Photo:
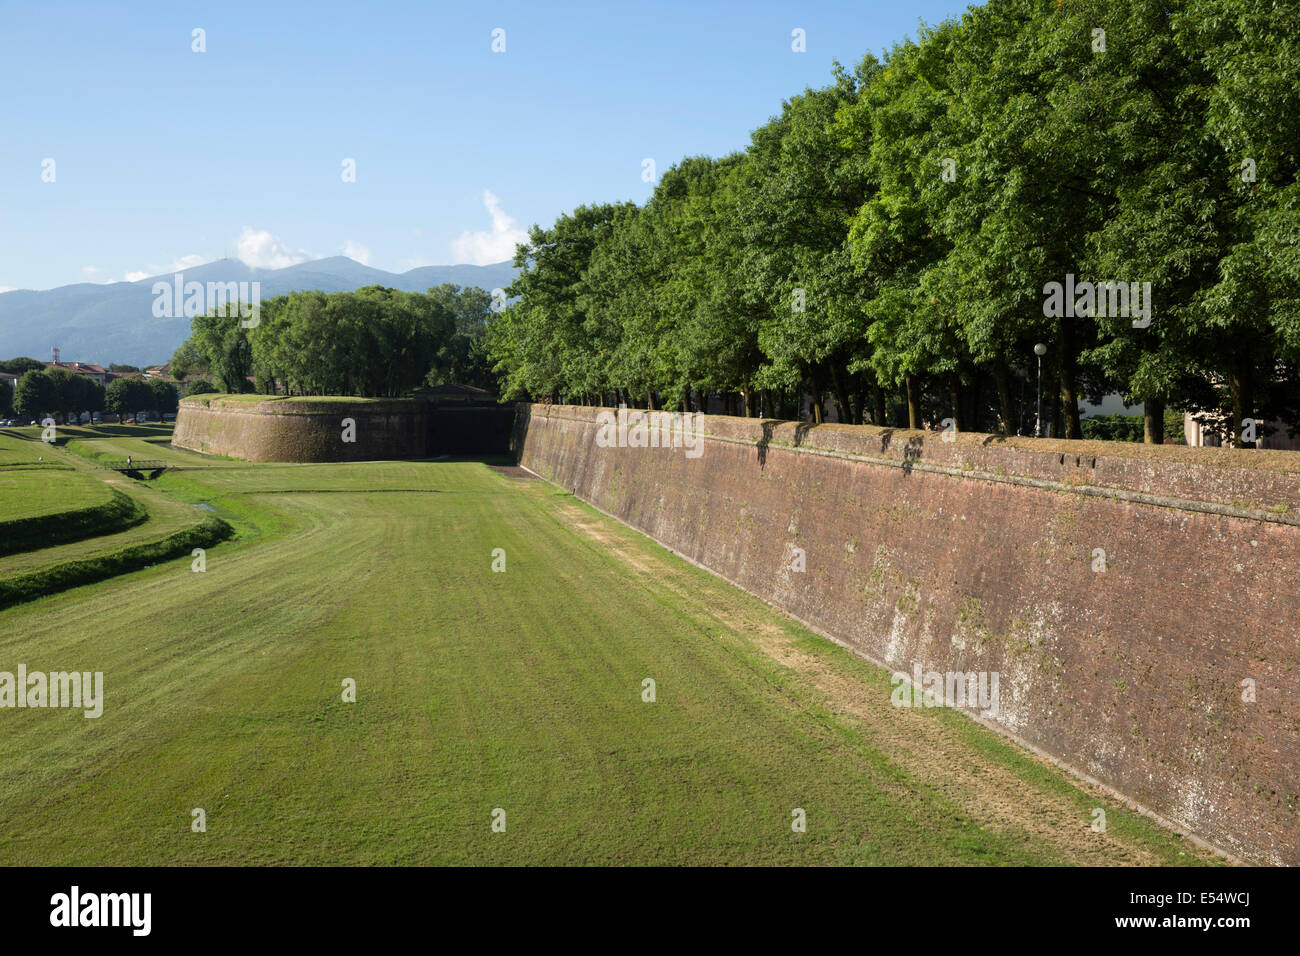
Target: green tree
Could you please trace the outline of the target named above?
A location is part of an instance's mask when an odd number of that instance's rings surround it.
[[[47,374],[54,386],[53,404],[51,410],[62,416],[63,423],[67,423],[70,416],[76,413],[83,391],[83,377],[66,369],[55,367],[48,370]]]
[[[119,378],[110,382],[106,390],[105,405],[107,411],[117,414],[120,422],[126,415],[137,415],[141,412],[151,409],[154,399],[153,391],[148,383],[139,379]]]
[[[31,369],[25,372],[19,380],[14,392],[13,405],[16,412],[23,417],[39,420],[46,414],[57,411],[58,397],[55,381],[43,371]]]
[[[192,336],[176,350],[169,363],[170,373],[175,380],[181,381],[194,372],[207,372],[206,359],[200,352]]]
[[[155,378],[146,382],[151,394],[151,402],[149,408],[161,415],[173,413],[178,409],[179,395],[175,385],[161,378]]]
[[[441,316],[450,317],[450,322],[437,329],[437,348],[425,381],[430,385],[457,383],[492,389],[495,383],[485,351],[485,336],[492,303],[492,296],[483,289],[445,284],[428,290],[427,297]]]
[[[28,357],[17,357],[4,361],[0,361],[0,371],[16,375],[21,375],[28,371],[43,371],[47,363]]]
[[[252,386],[248,379],[252,372],[253,361],[247,330],[241,326],[237,306],[227,308],[228,316],[211,315],[195,316],[191,321],[191,336],[172,357],[172,368],[183,375],[192,367],[201,366],[217,379],[227,393],[243,393],[251,390]]]
[[[506,293],[521,300],[503,311],[491,325],[489,352],[496,371],[502,374],[504,397],[551,396],[554,400],[589,395],[600,390],[600,358],[590,346],[590,335],[580,302],[584,289],[582,277],[596,245],[610,233],[619,208],[628,209],[632,204],[580,206],[571,214],[562,215],[550,229],[531,227],[528,242],[517,247],[514,263],[521,271]]]

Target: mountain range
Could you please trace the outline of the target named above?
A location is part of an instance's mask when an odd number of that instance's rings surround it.
[[[0,360],[23,355],[49,361],[52,347],[59,347],[61,360],[107,365],[111,362],[141,366],[165,363],[190,333],[189,318],[158,318],[153,315],[154,282],[173,282],[174,272],[134,281],[104,284],[80,283],[43,291],[16,290],[0,294]],[[184,282],[260,282],[262,298],[266,299],[300,290],[349,291],[373,284],[408,291],[421,291],[446,283],[488,289],[508,287],[517,272],[510,261],[487,265],[455,265],[419,267],[400,274],[370,267],[344,256],[311,260],[281,269],[255,269],[236,259],[227,258],[183,270]]]

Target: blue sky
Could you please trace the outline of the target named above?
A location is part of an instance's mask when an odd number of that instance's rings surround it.
[[[827,82],[834,58],[848,65],[916,32],[917,25],[961,14],[968,3],[948,0],[840,2],[394,3],[63,3],[0,5],[0,290],[136,278],[230,255],[267,268],[340,253],[395,272],[421,265],[505,260],[521,230],[590,201],[645,200],[653,185],[642,180],[642,161],[652,157],[660,172],[685,155],[720,155],[745,147],[751,131],[777,112],[784,97]],[[805,30],[807,52],[791,52],[793,29]],[[206,52],[192,53],[194,28],[205,30]],[[342,181],[344,159],[356,160],[356,182]],[[505,29],[505,53],[491,51],[495,28]]]

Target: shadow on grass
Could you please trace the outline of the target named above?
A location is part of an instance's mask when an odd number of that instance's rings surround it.
[[[174,427],[170,424],[149,423],[141,425],[102,424],[98,425],[56,425],[53,441],[42,442],[43,426],[22,426],[0,430],[0,435],[18,439],[62,446],[72,439],[123,438],[134,438],[150,440],[170,440]]]
[[[126,424],[110,424],[58,426],[55,433],[67,430],[71,437],[84,438],[99,438],[120,437],[147,438],[159,436],[172,436],[174,426],[169,423],[147,423],[134,425]]]

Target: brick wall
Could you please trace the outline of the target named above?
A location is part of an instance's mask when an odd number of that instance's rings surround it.
[[[1175,824],[1251,862],[1300,864],[1300,475],[1250,466],[1250,452],[998,439],[965,433],[946,443],[933,433],[846,426],[817,426],[706,416],[701,456],[690,459],[681,448],[600,448],[596,408],[520,406],[514,440],[520,463],[715,572],[895,670],[998,672],[1001,682],[997,725]],[[793,571],[795,547],[805,551],[806,571]],[[1243,702],[1243,680],[1254,681],[1255,702]],[[1105,571],[1096,571],[1095,548],[1105,551]]]
[[[294,401],[275,400],[264,402],[210,400],[209,406],[198,397],[181,402],[172,443],[181,448],[257,461],[305,462],[374,460],[425,457],[428,431],[428,409],[423,403],[398,401],[386,402]],[[354,442],[343,442],[345,417],[355,421]]]

